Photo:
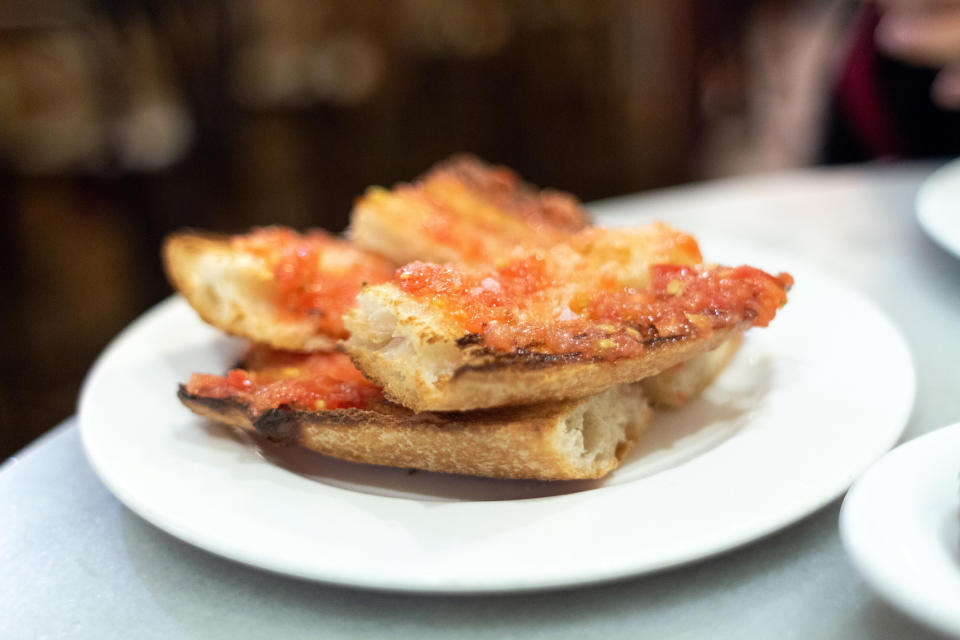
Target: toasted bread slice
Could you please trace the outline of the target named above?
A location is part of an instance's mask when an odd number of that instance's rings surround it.
[[[317,230],[303,235],[275,226],[240,236],[227,236],[189,232],[173,234],[165,240],[163,251],[164,264],[169,280],[206,322],[233,335],[249,338],[281,349],[305,351],[330,350],[347,334],[342,323],[343,312],[352,306],[356,294],[364,283],[385,281],[393,274],[392,266],[382,258]]]
[[[360,295],[358,309],[350,317],[351,337],[342,345],[358,368],[384,388],[385,396],[416,411],[444,411],[467,410],[588,396],[615,385],[655,376],[702,353],[716,348],[729,339],[734,339],[752,325],[747,321],[714,331],[706,338],[677,336],[647,340],[644,356],[609,361],[576,353],[548,353],[524,350],[498,352],[476,342],[475,334],[454,330],[437,330],[445,321],[427,305],[403,299],[402,293],[382,285]],[[668,384],[657,388],[657,401],[669,405],[678,394],[670,392]],[[704,376],[704,387],[710,378]]]
[[[499,478],[561,480],[600,478],[618,466],[650,423],[651,412],[639,385],[623,385],[586,399],[464,413],[415,413],[382,399],[345,367],[341,354],[318,354],[300,357],[290,354],[269,354],[244,373],[230,372],[234,379],[232,387],[228,377],[197,376],[179,390],[179,400],[198,415],[264,436],[274,441],[305,447],[327,455],[355,462]],[[310,410],[315,394],[326,395],[334,409]],[[314,384],[319,371],[327,371],[333,377]],[[237,382],[238,376],[252,384]]]
[[[507,167],[489,165],[471,156],[461,155],[441,163],[411,184],[402,184],[389,191],[380,187],[372,187],[357,201],[353,210],[348,235],[358,245],[387,257],[399,264],[420,260],[434,262],[491,260],[507,254],[517,245],[547,246],[589,225],[588,215],[573,195],[551,190],[539,190],[523,181]]]
[[[401,269],[392,282],[364,288],[344,322],[352,334],[343,347],[363,373],[383,387],[386,397],[417,411],[462,410],[588,396],[615,385],[648,378],[714,348],[755,325],[765,326],[784,303],[792,279],[786,274],[776,277],[749,267],[720,267],[699,265],[699,252],[693,239],[662,224],[632,231],[591,229],[547,250],[519,251],[498,266],[413,264]]]

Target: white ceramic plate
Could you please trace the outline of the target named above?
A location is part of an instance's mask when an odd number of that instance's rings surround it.
[[[960,258],[960,160],[955,160],[936,171],[925,181],[918,192],[916,204],[918,220],[926,233],[946,250]]]
[[[181,299],[167,300],[124,331],[99,359],[85,385],[80,404],[81,433],[90,462],[107,486],[131,509],[167,532],[214,553],[273,571],[337,584],[423,592],[488,592],[550,588],[610,580],[690,562],[742,545],[799,519],[843,493],[857,475],[895,443],[910,413],[914,395],[914,372],[907,348],[888,320],[859,295],[826,276],[784,257],[726,244],[704,243],[709,258],[793,272],[797,282],[788,305],[769,328],[751,331],[730,367],[701,397],[680,411],[659,413],[642,448],[603,483],[556,483],[487,480],[353,465],[308,453],[287,455],[280,466],[228,432],[194,417],[175,399],[176,386],[194,371],[221,372],[233,363],[240,345],[202,324]]]
[[[840,517],[840,531],[845,546],[855,564],[878,593],[900,609],[921,622],[954,636],[960,636],[960,523],[957,518],[960,507],[960,423],[927,434],[894,449],[869,469],[856,483],[845,498]]]

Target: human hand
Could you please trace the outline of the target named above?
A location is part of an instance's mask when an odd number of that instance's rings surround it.
[[[879,0],[880,20],[875,33],[875,40],[879,49],[888,55],[911,64],[939,68],[931,89],[932,100],[945,109],[960,109],[960,0]]]

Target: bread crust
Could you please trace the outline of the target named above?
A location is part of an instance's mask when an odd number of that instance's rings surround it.
[[[415,413],[385,401],[368,410],[352,409],[312,412],[279,408],[256,414],[248,405],[230,398],[213,398],[190,395],[182,385],[178,394],[181,402],[197,415],[267,437],[276,442],[301,446],[335,458],[362,463],[497,478],[551,480],[598,479],[618,467],[650,423],[652,413],[638,385],[624,385],[588,399],[466,413]]]
[[[278,319],[273,298],[273,274],[263,259],[234,249],[231,244],[231,236],[187,230],[167,236],[162,249],[164,267],[169,280],[177,291],[182,294],[205,322],[232,335],[249,338],[280,349],[296,351],[328,351],[336,348],[337,339],[317,332],[310,320]]]

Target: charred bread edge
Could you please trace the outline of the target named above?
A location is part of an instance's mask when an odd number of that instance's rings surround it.
[[[649,425],[652,413],[639,385],[624,385],[586,400],[548,403],[523,407],[501,408],[467,413],[435,413],[415,414],[384,402],[384,412],[354,409],[311,412],[279,408],[255,415],[242,401],[202,397],[188,394],[182,385],[177,395],[183,404],[200,416],[259,434],[275,442],[306,447],[320,453],[355,462],[502,478],[553,480],[592,479],[602,477],[617,467]],[[606,448],[590,458],[571,457],[569,421],[579,414],[581,429],[615,429],[606,435],[618,438],[614,444],[608,437]],[[615,424],[598,416],[615,411]],[[581,432],[579,454],[583,454],[586,436]],[[585,424],[590,411],[592,424]]]

